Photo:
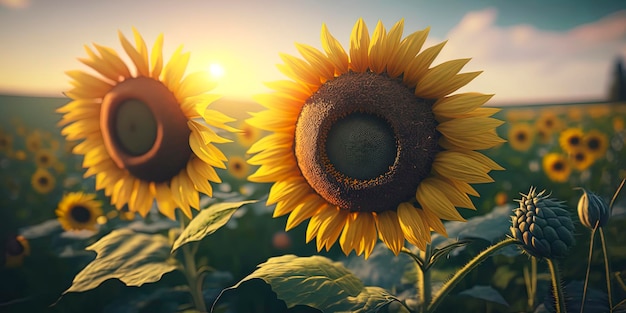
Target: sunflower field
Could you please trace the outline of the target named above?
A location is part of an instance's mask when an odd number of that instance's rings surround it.
[[[296,45],[303,58],[284,55],[280,69],[289,79],[267,83],[275,92],[246,101],[221,98],[210,93],[214,86],[199,74],[184,75],[189,53],[177,49],[168,61],[162,54],[163,35],[158,37],[150,49],[134,28],[134,45],[120,32],[120,43],[130,62],[124,62],[113,49],[95,44],[80,61],[98,74],[80,70],[67,71],[73,87],[58,98],[0,95],[0,312],[318,312],[626,312],[626,249],[621,242],[626,226],[626,192],[622,191],[626,177],[626,101],[596,102],[493,107],[489,93],[453,93],[481,72],[459,73],[469,59],[453,60],[430,66],[446,42],[422,50],[429,29],[418,31],[402,39],[402,20],[387,31],[380,22],[370,36],[364,21],[358,20],[345,50],[323,25],[321,51],[304,44]]]

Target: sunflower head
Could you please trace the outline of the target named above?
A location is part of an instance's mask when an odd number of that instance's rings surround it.
[[[512,125],[508,133],[508,142],[513,149],[519,151],[527,151],[532,145],[534,141],[534,137],[535,133],[533,128],[530,124],[526,123],[517,123]]]
[[[5,259],[5,267],[10,268],[14,268],[18,267],[22,265],[25,257],[29,255],[31,251],[29,242],[26,238],[20,235],[9,237],[5,244],[5,251],[4,255]]]
[[[103,215],[102,208],[102,202],[96,199],[96,195],[82,192],[72,192],[64,195],[59,203],[55,212],[60,223],[65,230],[70,231],[84,230],[85,229],[95,231],[98,218]]]
[[[533,256],[540,258],[561,258],[567,255],[570,248],[575,244],[574,233],[574,226],[568,212],[561,201],[551,198],[549,194],[545,194],[545,190],[538,193],[532,186],[528,194],[522,194],[522,198],[519,201],[519,207],[515,209],[512,221],[511,232],[514,238],[521,242],[524,251]]]
[[[190,208],[199,208],[199,192],[212,196],[212,187],[209,181],[220,182],[214,167],[225,168],[226,156],[213,144],[229,142],[217,134],[210,126],[230,131],[235,130],[225,124],[234,120],[223,114],[206,107],[219,97],[205,93],[215,87],[202,72],[184,75],[190,53],[182,53],[182,46],[176,50],[169,61],[165,62],[162,54],[163,36],[158,36],[151,53],[138,31],[134,30],[135,47],[120,31],[119,37],[122,47],[132,62],[130,69],[112,48],[94,45],[95,51],[86,45],[87,57],[78,60],[97,72],[97,76],[78,70],[65,72],[71,77],[74,88],[65,93],[73,100],[56,111],[65,114],[58,125],[64,126],[62,133],[68,141],[84,140],[73,149],[73,153],[84,155],[83,167],[87,168],[86,176],[96,175],[96,189],[102,189],[118,210],[127,205],[131,211],[146,215],[156,199],[160,212],[175,220],[174,210],[179,207],[188,217],[192,216]]]
[[[28,134],[25,140],[25,144],[27,149],[31,152],[36,152],[40,149],[42,148],[43,142],[41,134],[38,130],[35,130]]]
[[[562,132],[559,136],[559,143],[562,149],[567,152],[571,152],[582,147],[583,143],[584,132],[579,128],[568,128]]]
[[[543,167],[544,171],[550,180],[557,182],[566,182],[569,178],[571,171],[571,166],[569,161],[567,157],[560,153],[553,152],[546,154],[543,158]]]
[[[35,162],[38,168],[50,168],[55,162],[56,164],[56,158],[52,151],[49,149],[45,149],[44,148],[37,150],[35,153]]]
[[[456,207],[475,209],[468,195],[479,195],[469,184],[491,182],[488,171],[503,169],[477,150],[489,149],[503,142],[494,129],[503,122],[490,117],[499,109],[482,107],[492,96],[478,93],[451,94],[475,78],[480,72],[459,73],[469,59],[454,60],[431,66],[446,42],[421,50],[430,29],[420,30],[402,38],[403,20],[396,23],[388,32],[380,21],[371,36],[364,21],[360,18],[353,28],[348,52],[322,25],[322,51],[305,44],[296,44],[302,58],[282,54],[279,69],[291,79],[267,84],[276,92],[256,98],[268,110],[253,114],[247,121],[250,125],[272,133],[251,146],[247,153],[255,154],[247,162],[260,166],[248,180],[273,183],[267,205],[276,204],[274,216],[289,214],[286,229],[291,229],[310,217],[307,232],[307,242],[317,237],[317,250],[328,249],[338,240],[345,254],[353,250],[368,257],[379,236],[395,254],[399,253],[406,240],[422,249],[429,242],[431,229],[446,234],[441,220],[463,220]]]
[[[240,156],[231,156],[228,160],[228,164],[227,168],[229,174],[237,179],[243,179],[247,177],[250,171],[250,167],[244,158]]]
[[[585,149],[580,148],[572,150],[569,154],[569,160],[573,168],[579,171],[583,171],[590,167],[594,162],[594,157]]]
[[[606,135],[602,132],[594,129],[588,132],[583,138],[583,147],[593,158],[598,159],[604,157],[608,148],[608,139]]]
[[[34,190],[38,193],[43,194],[47,194],[51,192],[54,188],[56,184],[56,178],[46,169],[42,168],[38,168],[31,177],[31,184]]]

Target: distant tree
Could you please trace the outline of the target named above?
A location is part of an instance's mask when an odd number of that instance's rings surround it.
[[[626,101],[626,77],[625,75],[621,57],[618,57],[616,61],[611,84],[609,92],[609,101]]]

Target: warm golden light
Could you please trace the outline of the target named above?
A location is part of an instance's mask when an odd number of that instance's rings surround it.
[[[225,73],[225,72],[224,68],[220,64],[214,63],[209,66],[209,71],[212,77],[216,79],[221,78]]]

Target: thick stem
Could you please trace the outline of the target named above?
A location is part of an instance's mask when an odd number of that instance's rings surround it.
[[[426,307],[430,304],[432,296],[431,279],[431,274],[427,266],[430,261],[431,256],[432,252],[432,248],[430,244],[427,244],[426,251],[422,251],[422,259],[426,262],[425,266],[417,271],[418,280],[417,281],[418,286],[417,287],[420,293],[421,306],[419,311],[423,313],[426,312]]]
[[[563,289],[561,283],[561,279],[557,261],[550,259],[546,259],[551,274],[552,282],[553,294],[555,301],[555,305],[556,313],[566,313],[565,300]]]
[[[603,228],[601,227],[599,229],[600,231],[600,235],[602,248],[604,257],[605,269],[607,289],[608,300],[609,304],[610,312],[613,312],[612,297],[612,287],[610,273],[610,267],[609,260],[606,243]]]
[[[492,254],[498,250],[512,244],[520,244],[515,238],[507,238],[494,245],[491,246],[477,255],[462,268],[456,272],[454,276],[442,286],[438,293],[434,296],[433,300],[429,305],[426,312],[433,313],[451,291],[460,281],[463,278],[472,270],[476,267]]]
[[[199,312],[208,312],[206,308],[206,304],[203,297],[202,290],[202,281],[203,275],[198,275],[197,268],[195,261],[195,251],[197,251],[196,243],[189,243],[182,246],[183,256],[184,262],[183,271],[187,281],[194,306]],[[179,210],[177,211],[181,226],[181,231],[185,230],[187,217],[180,213],[183,211]]]
[[[588,284],[590,272],[594,242],[595,237],[595,233],[597,229],[598,223],[596,223],[596,226],[592,229],[590,239],[588,262],[585,279],[584,281],[583,292],[582,301],[580,311],[580,313],[583,313],[586,299],[586,295]]]

